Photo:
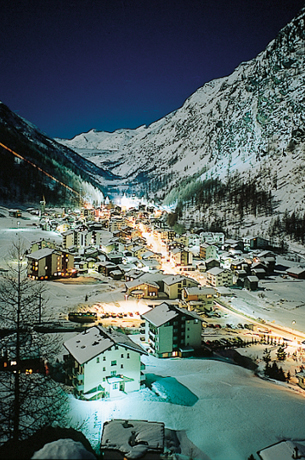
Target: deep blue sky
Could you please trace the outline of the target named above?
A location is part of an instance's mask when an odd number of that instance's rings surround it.
[[[239,63],[255,57],[297,13],[304,4],[303,0],[84,0],[0,0],[0,99],[14,111],[36,125],[51,137],[71,138],[77,134],[92,129],[111,131],[120,128],[134,128],[143,124],[149,124],[181,106],[187,97],[209,80],[230,74]]]

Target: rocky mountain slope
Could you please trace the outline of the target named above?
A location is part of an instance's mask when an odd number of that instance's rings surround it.
[[[102,169],[73,151],[48,137],[30,123],[11,111],[7,106],[0,102],[0,157],[1,161],[0,176],[0,198],[5,200],[12,199],[19,201],[40,201],[44,194],[47,202],[59,203],[79,200],[80,193],[85,199],[88,194],[95,199],[100,200],[104,197],[102,192],[108,184],[111,184],[112,180],[118,178],[108,171]]]
[[[305,152],[305,7],[297,16],[281,30],[275,39],[255,58],[238,66],[231,75],[208,82],[187,99],[181,108],[148,126],[142,126],[135,130],[119,130],[112,133],[89,131],[70,140],[58,140],[63,144],[73,149],[99,166],[123,178],[118,183],[118,189],[158,198],[165,203],[169,204],[181,201],[190,208],[193,218],[201,220],[206,216],[206,207],[197,194],[208,183],[220,180],[222,187],[226,185],[240,187],[244,183],[255,182],[256,189],[262,193],[271,193],[272,214],[282,213],[286,210],[304,210],[304,192],[303,171]],[[213,198],[208,207],[211,213],[219,213],[219,202],[213,210]],[[231,215],[237,215],[233,205]],[[238,220],[243,220],[245,215],[239,216]],[[224,199],[223,208],[227,205]]]

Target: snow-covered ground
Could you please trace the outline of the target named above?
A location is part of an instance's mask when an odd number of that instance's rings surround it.
[[[195,458],[217,460],[244,460],[259,450],[284,438],[289,439],[305,440],[305,432],[303,424],[305,413],[305,393],[297,387],[290,388],[285,384],[276,383],[260,379],[250,371],[226,362],[203,359],[172,359],[162,360],[149,356],[144,358],[148,380],[152,382],[151,387],[116,399],[85,402],[69,396],[71,423],[73,427],[78,428],[87,436],[93,447],[97,448],[100,439],[103,423],[113,418],[140,419],[164,422],[166,427],[178,431],[184,446],[183,455],[191,455],[191,445],[187,442],[188,438],[201,452],[197,452]],[[147,307],[144,302],[125,302],[121,283],[101,279],[97,284],[87,284],[52,282],[44,282],[49,289],[47,308],[49,314],[54,318],[63,315],[80,304],[91,306],[100,305],[106,310],[130,311],[143,313]],[[305,331],[305,321],[302,314],[305,282],[289,281],[281,279],[270,281],[269,287],[273,291],[265,291],[266,299],[259,298],[257,293],[250,293],[240,290],[238,299],[231,301],[241,310],[247,308],[252,315],[258,316],[291,327],[294,319],[294,327]],[[44,232],[32,225],[38,218],[23,213],[30,220],[0,217],[0,268],[4,268],[6,256],[12,240],[18,236],[25,238],[27,244],[41,238],[50,238],[60,242],[60,235],[52,232]],[[243,349],[242,353],[255,356],[259,350],[254,347]],[[226,317],[226,322],[231,322],[233,312]],[[0,213],[7,215],[7,210],[0,208]],[[87,293],[88,300],[84,301]]]
[[[305,395],[288,389],[282,385],[263,380],[257,377],[250,371],[227,363],[205,359],[177,359],[161,360],[150,356],[144,358],[147,372],[163,377],[172,376],[172,381],[167,380],[162,392],[162,380],[158,380],[158,396],[148,388],[122,397],[120,399],[89,402],[82,402],[71,397],[70,404],[73,423],[77,426],[85,422],[84,434],[88,437],[93,447],[99,442],[102,424],[106,421],[114,418],[131,419],[144,419],[152,421],[163,421],[168,428],[179,431],[184,431],[189,439],[193,443],[212,460],[245,460],[253,453],[281,439],[305,439],[303,422],[305,414]],[[197,400],[193,405],[189,405],[189,396],[183,403],[180,393],[176,393],[176,405],[170,387],[171,382],[176,392],[175,379],[195,396],[191,401]],[[172,397],[172,403],[167,402],[168,395]]]

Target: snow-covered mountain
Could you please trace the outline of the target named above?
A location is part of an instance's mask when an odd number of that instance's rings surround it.
[[[192,198],[180,185],[186,182],[199,187],[205,181],[218,178],[228,184],[237,171],[241,183],[252,177],[263,191],[271,191],[274,207],[272,212],[282,212],[286,209],[304,208],[303,169],[305,154],[305,24],[305,7],[299,13],[256,58],[240,64],[231,75],[208,82],[188,98],[181,108],[148,126],[142,126],[134,130],[120,130],[110,133],[93,130],[75,137],[71,140],[58,140],[101,167],[123,178],[118,183],[118,190],[129,190],[134,193],[155,196],[168,203],[178,200],[186,201]]]

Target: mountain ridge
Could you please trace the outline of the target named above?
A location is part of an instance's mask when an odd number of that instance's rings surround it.
[[[188,97],[180,108],[149,125],[140,127],[133,131],[129,130],[124,142],[122,142],[122,130],[105,135],[102,142],[99,133],[90,131],[90,140],[78,150],[79,135],[69,141],[59,140],[65,145],[69,146],[100,166],[122,177],[117,186],[119,193],[125,191],[159,199],[162,203],[173,204],[179,201],[188,202],[192,197],[181,190],[181,181],[188,180],[195,183],[219,179],[225,183],[238,172],[241,181],[245,181],[249,174],[255,176],[263,191],[273,191],[274,212],[284,213],[286,209],[304,208],[302,181],[300,169],[304,163],[305,146],[305,69],[305,7],[299,14],[281,30],[275,38],[252,60],[240,63],[230,75],[209,81]],[[197,208],[192,214],[202,219]],[[290,183],[286,180],[290,174]]]

